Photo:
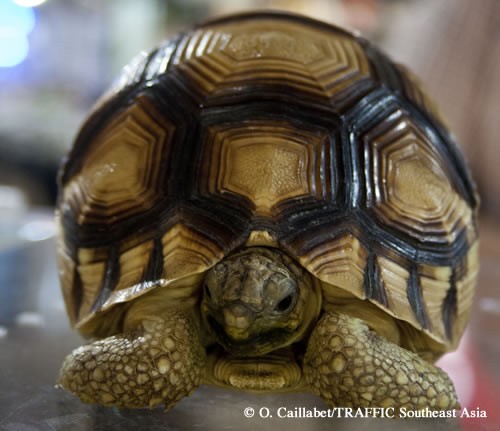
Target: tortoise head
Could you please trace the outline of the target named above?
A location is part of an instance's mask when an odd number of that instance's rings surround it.
[[[230,256],[210,269],[205,278],[201,311],[205,325],[222,347],[229,353],[236,356],[260,356],[289,345],[303,338],[318,317],[321,295],[311,275],[287,255],[275,249],[260,247],[250,247]]]

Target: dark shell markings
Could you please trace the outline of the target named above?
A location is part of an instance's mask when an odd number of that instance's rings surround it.
[[[477,195],[463,158],[438,112],[410,72],[389,59],[366,40],[338,28],[292,14],[256,13],[213,20],[169,41],[131,63],[85,122],[61,172],[58,217],[61,234],[58,251],[62,287],[71,322],[86,335],[111,336],[117,325],[106,323],[107,316],[118,315],[137,299],[159,287],[175,289],[189,279],[193,296],[200,295],[204,274],[224,258],[249,245],[270,246],[293,258],[322,285],[323,300],[330,301],[340,289],[362,301],[367,301],[388,314],[438,355],[457,345],[469,317],[478,269]]]

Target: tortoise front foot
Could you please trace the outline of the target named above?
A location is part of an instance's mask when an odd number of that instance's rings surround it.
[[[57,384],[77,395],[83,402],[128,408],[152,408],[164,403],[166,409],[170,408],[178,401],[192,392],[200,383],[200,379],[205,362],[205,354],[199,340],[197,327],[193,319],[184,313],[172,313],[157,317],[153,317],[143,321],[141,327],[133,333],[115,335],[76,349],[65,358]]]
[[[372,407],[395,407],[396,415],[400,407],[417,410],[427,407],[431,409],[458,409],[459,405],[453,384],[446,373],[413,353],[394,344],[370,330],[362,320],[338,313],[328,312],[322,317],[311,335],[304,361],[304,374],[307,382],[315,393],[321,396],[329,406]]]

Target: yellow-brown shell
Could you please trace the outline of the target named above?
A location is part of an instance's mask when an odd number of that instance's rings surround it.
[[[373,303],[447,347],[457,344],[468,318],[477,272],[477,197],[462,156],[429,99],[403,67],[394,64],[368,42],[338,28],[302,17],[273,13],[257,13],[230,17],[204,24],[136,59],[102,100],[82,128],[60,174],[61,192],[57,211],[60,228],[59,263],[63,291],[71,322],[80,327],[115,306],[129,301],[157,287],[178,289],[187,276],[194,292],[205,271],[238,247],[248,243],[274,245],[292,256],[323,283],[327,301],[330,286],[336,286]]]

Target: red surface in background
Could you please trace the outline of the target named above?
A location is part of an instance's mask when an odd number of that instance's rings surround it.
[[[455,383],[458,397],[463,409],[467,409],[471,416],[474,412],[477,415],[478,410],[486,412],[487,417],[466,417],[465,411],[459,412],[461,424],[464,431],[500,431],[500,386],[488,373],[486,368],[482,363],[476,351],[469,332],[466,332],[457,351],[446,355],[436,364],[447,372]]]

